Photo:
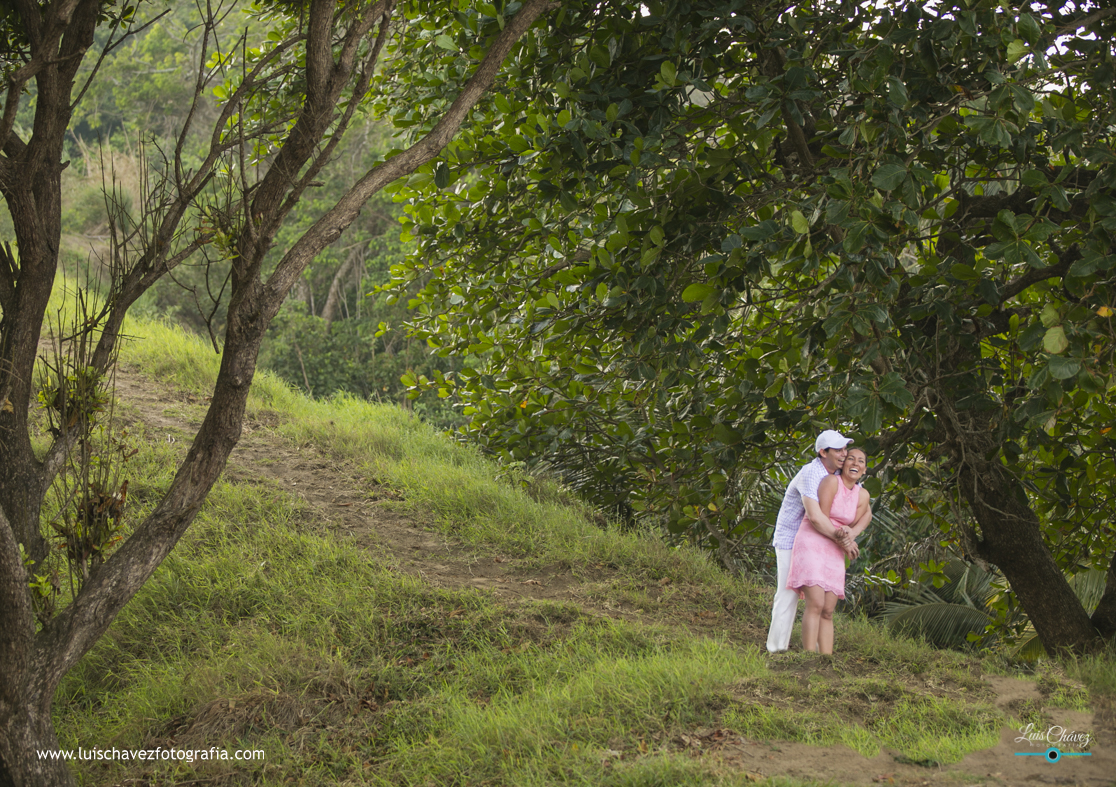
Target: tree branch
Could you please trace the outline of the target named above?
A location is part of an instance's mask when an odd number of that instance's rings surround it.
[[[381,27],[371,55],[377,57],[386,37],[386,27],[393,3],[382,1],[366,9],[345,32],[341,58],[335,63],[332,53],[332,24],[315,25],[312,17],[307,47],[307,73],[314,72],[317,89],[310,89],[310,76],[302,109],[268,172],[263,177],[251,205],[250,216],[266,216],[271,224],[258,228],[261,235],[269,237],[275,233],[308,184],[325,165],[328,155],[320,155],[300,182],[298,175],[312,155],[317,144],[333,120],[333,114],[342,92],[352,75],[357,45],[379,20]],[[263,252],[247,253],[242,249],[242,257],[252,265],[256,265]],[[342,125],[347,124],[355,109],[355,100],[344,114]],[[367,90],[367,83],[357,83],[353,91]],[[329,152],[336,148],[336,135],[327,146]],[[361,78],[371,79],[370,69],[362,71]],[[281,204],[283,209],[274,210],[273,206]],[[331,4],[322,4],[329,12]],[[290,196],[281,203],[288,191]]]
[[[1067,17],[1059,14],[1054,15],[1055,22],[1058,26],[1058,34],[1061,35],[1074,32],[1082,28],[1088,28],[1097,22],[1116,14],[1116,8],[1106,8],[1080,18]]]
[[[387,38],[393,6],[391,2],[379,3],[365,18],[362,24],[350,31],[334,73],[351,73],[353,56],[358,42],[369,32],[376,19],[375,12],[381,13],[379,29],[372,48],[363,63],[352,92],[354,96],[363,95],[370,85],[374,69]],[[286,197],[280,217],[285,217],[296,205],[305,191],[329,161],[349,126],[358,106],[358,102],[354,100],[349,102],[323,150],[314,157],[310,165]]]
[[[98,58],[79,91],[77,97],[71,101],[71,108],[76,108],[94,81],[107,56],[129,38],[138,35],[156,23],[170,12],[169,8],[137,28],[129,28],[125,30],[119,39],[110,39],[102,49]],[[115,32],[116,27],[112,28]]]
[[[281,302],[309,261],[324,248],[338,238],[354,219],[365,202],[385,185],[436,157],[454,136],[476,103],[492,84],[502,63],[518,40],[543,13],[561,6],[556,0],[528,0],[507,24],[457,98],[436,125],[424,138],[401,153],[369,171],[324,215],[296,242],[279,263],[267,284],[271,300],[277,304]]]
[[[49,621],[36,637],[34,661],[41,686],[50,690],[104,632],[122,608],[144,584],[186,531],[220,473],[239,436],[260,345],[269,320],[281,304],[292,283],[309,259],[291,250],[264,291],[249,283],[236,288],[230,306],[225,349],[209,410],[189,452],[162,500],[126,542],[103,564],[92,572],[73,602]],[[340,231],[339,211],[346,226],[369,196],[383,185],[437,155],[460,126],[475,103],[490,86],[511,48],[543,11],[557,6],[550,0],[529,0],[505,26],[477,71],[434,130],[412,148],[370,172],[343,198],[342,203],[295,245],[302,252],[332,241]]]
[[[1006,286],[1002,294],[1003,301],[1009,300],[1020,294],[1036,283],[1052,278],[1060,278],[1065,276],[1072,264],[1082,257],[1077,247],[1074,246],[1061,255],[1058,263],[1039,269],[1031,269]]]

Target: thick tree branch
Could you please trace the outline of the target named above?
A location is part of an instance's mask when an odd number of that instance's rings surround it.
[[[1065,276],[1069,269],[1081,256],[1076,246],[1071,248],[1062,254],[1058,263],[1039,269],[1031,269],[1007,285],[1004,289],[1002,295],[1003,300],[1006,301],[1017,296],[1036,283],[1053,278],[1061,278]]]
[[[8,75],[7,79],[4,114],[0,119],[0,150],[5,150],[18,113],[20,98],[27,83],[52,62],[57,56],[55,51],[63,30],[52,22],[62,17],[64,11],[67,21],[77,0],[66,0],[56,8],[48,6],[45,10],[49,21],[44,34],[43,10],[37,3],[26,0],[14,0],[11,4],[18,15],[29,40],[30,57],[23,65]]]
[[[1087,29],[1098,22],[1110,17],[1116,14],[1116,8],[1105,8],[1087,15],[1076,17],[1058,14],[1053,15],[1058,28],[1058,34],[1062,35],[1074,32],[1083,28]]]
[[[40,4],[31,0],[12,0],[11,5],[19,16],[32,51],[41,46],[43,37],[43,9]],[[49,5],[45,10],[50,13]],[[73,0],[65,0],[69,3]]]
[[[358,101],[350,100],[324,148],[316,154],[304,173],[285,198],[283,208],[279,215],[284,218],[296,205],[306,190],[330,160],[348,128],[358,106]],[[382,7],[378,33],[371,50],[363,63],[352,90],[352,95],[362,95],[368,90],[375,67],[387,38],[393,6],[391,2],[377,4]],[[345,49],[334,73],[352,73],[352,56],[356,49],[357,38],[350,36],[346,43]],[[362,37],[368,33],[376,20],[374,14],[370,14],[358,29]]]
[[[993,219],[1004,209],[1017,214],[1034,212],[1035,203],[1041,195],[1029,186],[1022,186],[1014,191],[1004,194],[980,195],[972,195],[962,189],[956,192],[961,205],[954,220],[973,219]],[[1056,181],[1073,189],[1084,190],[1094,181],[1098,174],[1097,170],[1087,170],[1076,168],[1066,176],[1064,168],[1049,170]],[[1068,212],[1051,207],[1048,211],[1051,220],[1057,223],[1070,219],[1080,219],[1086,215],[1090,207],[1089,201],[1082,197],[1078,197],[1070,201]]]
[[[312,19],[307,46],[307,73],[314,71],[318,90],[308,90],[298,117],[274,162],[262,179],[252,201],[249,213],[250,217],[267,217],[268,223],[252,230],[263,237],[272,237],[308,184],[326,163],[328,155],[319,156],[309,172],[299,181],[299,173],[314,154],[317,145],[334,119],[333,115],[342,92],[352,77],[357,46],[378,21],[381,26],[373,51],[373,57],[378,56],[386,35],[387,26],[393,3],[384,1],[369,7],[345,31],[341,55],[336,64],[333,59],[332,24],[315,26]],[[241,248],[241,258],[250,266],[256,266],[266,250]],[[356,101],[351,103],[342,120],[342,128],[352,116]],[[354,86],[354,91],[367,90],[367,81]],[[327,147],[331,153],[338,140],[336,134]],[[371,79],[370,67],[362,72],[361,79]],[[250,246],[256,246],[251,238],[247,238]]]

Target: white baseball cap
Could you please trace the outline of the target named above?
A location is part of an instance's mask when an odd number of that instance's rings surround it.
[[[826,449],[832,449],[843,448],[854,441],[842,435],[838,432],[834,430],[824,430],[818,437],[815,442],[815,452],[819,452]]]

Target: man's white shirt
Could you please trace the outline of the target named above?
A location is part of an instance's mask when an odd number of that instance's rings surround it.
[[[818,501],[818,489],[822,480],[830,474],[819,457],[803,467],[799,471],[788,485],[778,515],[772,543],[776,549],[792,549],[797,532],[805,514],[805,508],[801,498],[806,497]]]

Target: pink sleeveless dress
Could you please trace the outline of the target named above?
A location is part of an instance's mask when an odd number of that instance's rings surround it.
[[[845,563],[845,551],[833,541],[817,532],[805,516],[797,532],[792,550],[791,565],[788,577],[787,588],[798,592],[799,598],[804,598],[803,586],[817,586],[844,599]],[[855,517],[859,498],[859,485],[849,489],[839,480],[829,515],[831,522],[836,526],[847,526],[852,524]]]

